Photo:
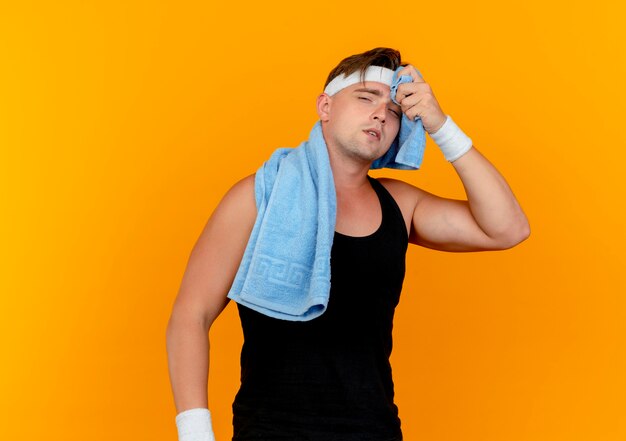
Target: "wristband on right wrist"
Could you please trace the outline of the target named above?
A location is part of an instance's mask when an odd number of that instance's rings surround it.
[[[452,162],[464,155],[472,146],[472,141],[456,124],[448,114],[447,118],[443,125],[434,133],[430,135],[443,153],[445,158],[450,162]]]
[[[178,431],[178,437],[179,441],[215,441],[215,438],[212,427],[211,415],[208,408],[194,408],[179,413],[175,418]]]

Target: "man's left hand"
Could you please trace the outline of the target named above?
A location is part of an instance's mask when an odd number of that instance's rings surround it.
[[[400,105],[402,110],[412,122],[416,117],[420,117],[425,130],[430,134],[435,133],[445,122],[447,117],[440,107],[429,84],[424,81],[417,71],[412,65],[408,65],[398,72],[398,78],[402,75],[409,75],[413,78],[413,82],[400,84],[397,89],[396,94],[396,100]]]

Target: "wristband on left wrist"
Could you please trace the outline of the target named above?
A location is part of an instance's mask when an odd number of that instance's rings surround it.
[[[453,162],[469,151],[472,146],[472,141],[458,126],[448,114],[446,120],[444,123],[436,132],[430,135],[441,150],[445,157],[449,162]]]

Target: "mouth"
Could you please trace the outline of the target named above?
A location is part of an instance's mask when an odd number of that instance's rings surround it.
[[[378,140],[380,140],[381,136],[381,134],[379,130],[375,129],[367,129],[362,131],[364,132],[370,136]]]

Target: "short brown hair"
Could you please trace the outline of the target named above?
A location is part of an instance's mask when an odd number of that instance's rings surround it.
[[[382,47],[378,47],[360,54],[352,55],[344,59],[330,72],[324,85],[324,89],[332,79],[342,74],[346,76],[360,70],[360,81],[364,81],[365,72],[369,66],[379,66],[388,68],[395,71],[400,66],[406,66],[408,63],[402,64],[400,51],[394,49]]]

